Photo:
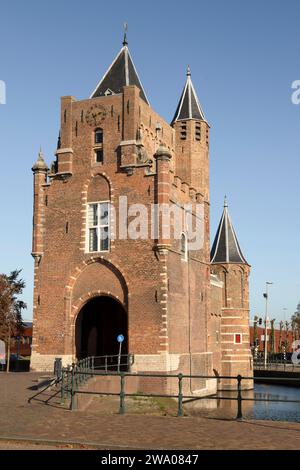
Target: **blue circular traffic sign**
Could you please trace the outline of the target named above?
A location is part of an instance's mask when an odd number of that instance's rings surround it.
[[[120,344],[121,343],[124,341],[124,336],[121,334],[117,336],[117,340]]]

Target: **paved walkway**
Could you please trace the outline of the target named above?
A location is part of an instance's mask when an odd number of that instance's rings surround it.
[[[170,417],[131,415],[104,415],[90,407],[87,411],[71,411],[53,406],[48,406],[35,402],[28,404],[26,399],[35,393],[29,389],[40,374],[26,373],[0,373],[0,394],[1,398],[0,417],[0,447],[7,444],[2,439],[17,438],[37,439],[46,448],[58,446],[53,441],[65,442],[65,444],[75,443],[74,448],[80,447],[79,442],[84,443],[86,448],[91,448],[95,446],[101,449],[300,449],[300,424],[256,421],[246,421],[242,422],[196,417],[186,417],[182,418]]]

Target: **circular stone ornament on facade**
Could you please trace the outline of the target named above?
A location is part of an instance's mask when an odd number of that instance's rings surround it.
[[[85,116],[86,122],[89,126],[94,127],[98,126],[105,120],[106,116],[106,110],[103,106],[98,104],[95,104],[89,108]]]

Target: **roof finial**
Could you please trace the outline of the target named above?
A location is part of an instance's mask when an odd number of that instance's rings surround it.
[[[187,76],[191,76],[191,72],[190,65],[187,66],[187,70],[186,74]]]
[[[44,161],[44,158],[41,145],[40,146],[40,147],[38,155],[38,160],[40,161]]]
[[[227,208],[228,207],[227,196],[226,194],[224,197],[224,208]]]
[[[124,30],[123,45],[124,47],[128,45],[127,38],[127,34],[128,26],[127,22],[124,22],[123,27],[124,25]]]

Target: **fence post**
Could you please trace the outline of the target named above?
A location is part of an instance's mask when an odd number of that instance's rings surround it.
[[[107,356],[105,356],[105,373],[107,373]]]
[[[71,410],[75,409],[75,363],[72,363],[71,381],[71,399],[70,408]]]
[[[78,360],[77,365],[77,376],[78,374],[77,380],[77,384],[79,385],[81,384],[80,375],[80,360]]]
[[[67,368],[66,372],[67,376],[66,385],[67,383],[67,395],[66,393],[67,398],[70,398],[70,365],[68,365]]]
[[[64,390],[65,382],[64,384],[65,380],[65,370],[66,369],[62,368],[61,385],[61,405],[65,404],[64,403]]]
[[[125,414],[125,377],[124,372],[121,372],[120,375],[120,383],[121,387],[120,392],[120,403],[119,414]]]
[[[181,373],[179,373],[178,376],[178,411],[177,415],[178,417],[182,417],[183,416],[183,412],[182,401],[183,400],[182,387],[183,374]]]
[[[79,372],[78,363],[76,363],[75,370],[75,383],[76,391],[78,390],[79,384]]]
[[[129,373],[131,373],[131,364],[132,366],[131,361],[131,356],[132,358],[131,354],[128,354],[127,359],[127,368]]]
[[[82,372],[83,368],[83,361],[81,358],[80,363],[80,384],[84,383],[83,382],[83,376]]]
[[[91,361],[92,376],[93,378],[94,374],[94,356],[92,356]]]
[[[237,377],[237,388],[238,392],[237,397],[238,407],[236,420],[240,420],[243,418],[242,413],[242,400],[241,385],[242,377],[243,376],[239,375]]]

